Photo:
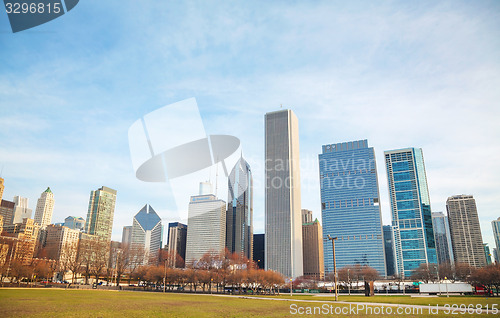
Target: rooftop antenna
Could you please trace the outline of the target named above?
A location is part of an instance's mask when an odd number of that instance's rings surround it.
[[[280,104],[280,108],[282,108],[282,104]]]

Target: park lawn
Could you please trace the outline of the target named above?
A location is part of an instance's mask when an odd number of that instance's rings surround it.
[[[0,289],[0,317],[4,318],[9,317],[290,317],[290,305],[295,304],[303,308],[323,305],[320,303],[311,303],[287,301],[263,300],[233,297],[223,297],[206,295],[141,292],[85,290],[35,289]],[[448,317],[445,313],[430,315],[424,311],[423,315],[417,317]],[[345,317],[371,317],[371,315],[362,314],[360,315],[341,315]],[[466,317],[474,317],[472,314]],[[337,306],[347,306],[340,304]],[[315,315],[305,315],[310,317]]]
[[[455,304],[459,306],[463,304],[464,306],[481,304],[484,309],[487,305],[490,310],[495,303],[500,310],[500,297],[468,296],[452,296],[448,297],[444,296],[434,297],[415,297],[399,295],[378,295],[370,297],[367,297],[363,295],[339,295],[339,301],[348,302],[361,302],[378,303],[399,304],[420,305],[445,306],[446,304],[451,305]],[[295,294],[291,296],[288,294],[282,294],[279,296],[264,296],[267,297],[293,299],[321,301],[333,301],[335,300],[334,296],[322,296],[306,294],[308,295]],[[261,297],[257,295],[254,297]]]

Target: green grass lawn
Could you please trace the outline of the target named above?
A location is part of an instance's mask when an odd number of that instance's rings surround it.
[[[301,307],[305,310],[309,307],[320,307],[321,303],[313,303],[286,301],[247,299],[222,297],[206,295],[182,294],[116,291],[44,289],[7,289],[0,289],[0,317],[141,317],[290,317],[290,306],[294,304]],[[410,315],[406,317],[446,317],[450,316],[443,313],[432,315],[424,311],[422,315]],[[359,315],[340,315],[344,317],[374,317],[363,313]],[[312,299],[314,297],[302,295],[297,297]],[[333,306],[333,308],[347,306],[342,304]],[[352,296],[352,301],[356,301],[358,296]],[[293,315],[300,316],[314,317],[314,315]],[[323,300],[324,297],[315,297],[314,299]],[[466,317],[475,317],[467,313]],[[362,297],[362,301],[368,300]],[[368,301],[374,301],[373,297]]]
[[[400,295],[378,295],[370,297],[366,297],[363,295],[339,295],[339,301],[352,302],[363,302],[382,303],[399,304],[422,305],[438,305],[443,306],[447,304],[452,305],[454,304],[459,305],[463,304],[466,305],[476,305],[480,304],[484,307],[492,308],[492,304],[497,304],[497,308],[500,308],[500,297],[468,296],[452,296],[448,297],[444,296],[434,297],[412,297],[408,295],[404,296]],[[292,297],[288,294],[283,294],[279,296],[263,296],[266,297],[307,300],[324,301],[334,301],[334,296],[326,296],[308,295],[294,294]]]

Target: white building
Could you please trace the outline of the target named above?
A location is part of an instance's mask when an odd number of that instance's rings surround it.
[[[31,218],[32,213],[32,209],[28,209],[28,202],[29,202],[28,198],[26,198],[19,196],[15,196],[13,200],[14,204],[14,211],[13,215],[12,224],[21,223],[22,223],[24,218]]]
[[[226,203],[222,200],[217,199],[213,194],[193,196],[190,199],[188,213],[188,224],[186,246],[186,265],[191,265],[208,253],[215,255],[223,253],[225,248],[226,216]]]
[[[301,212],[299,145],[298,120],[294,113],[290,110],[283,110],[265,114],[265,167],[266,179],[265,202],[265,255],[266,269],[276,271],[287,277],[295,278],[303,275],[302,231]]]
[[[143,247],[145,252],[144,264],[148,263],[150,259],[157,257],[162,244],[162,226],[161,219],[151,206],[146,204],[134,217],[133,221],[131,237],[131,247]]]
[[[40,225],[41,229],[45,229],[47,225],[51,224],[52,217],[54,205],[54,196],[49,186],[41,195],[37,203],[34,220]]]

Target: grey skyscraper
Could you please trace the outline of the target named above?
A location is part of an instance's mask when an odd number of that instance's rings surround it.
[[[452,248],[448,217],[441,212],[432,212],[433,227],[435,236],[437,256],[439,264],[447,263],[454,264],[453,252]]]
[[[437,259],[432,221],[431,207],[422,148],[407,148],[384,152],[387,172],[392,214],[392,222],[395,246],[396,273],[405,277],[411,276],[414,270],[422,264],[431,263],[437,264]]]
[[[124,226],[122,232],[122,247],[126,248],[127,247],[130,245],[131,241],[132,230],[132,226]]]
[[[65,218],[64,226],[65,226],[71,229],[76,229],[82,231],[85,229],[85,219],[84,219],[81,217],[69,216]]]
[[[299,143],[298,120],[294,113],[290,110],[283,110],[265,114],[265,121],[265,216],[266,220],[265,227],[265,254],[266,269],[276,271],[287,277],[298,277],[303,275],[302,233],[301,214]]]
[[[161,247],[162,239],[162,232],[161,219],[151,206],[146,204],[134,217],[133,221],[131,237],[131,247],[140,247],[144,249],[145,255],[144,263],[146,263],[150,260],[154,259],[158,254]]]
[[[28,209],[28,202],[29,202],[28,198],[26,198],[19,196],[15,196],[13,201],[15,205],[14,208],[14,212],[12,220],[12,224],[23,223],[23,219],[26,218],[31,218],[32,214],[32,209]]]
[[[235,253],[252,261],[253,247],[253,180],[251,170],[249,164],[241,157],[232,170],[228,179],[228,199],[226,217],[226,246],[229,252]]]
[[[486,266],[486,260],[478,215],[475,200],[472,195],[457,195],[448,198],[446,204],[448,214],[450,231],[455,263],[467,263],[471,266],[478,267],[482,267]]]
[[[91,191],[87,216],[86,221],[86,234],[95,235],[103,239],[110,241],[111,239],[112,230],[117,191],[113,189],[103,186],[97,190]]]

